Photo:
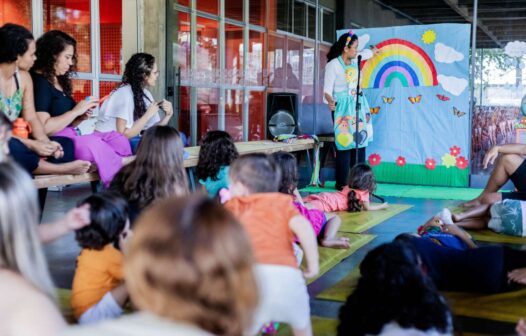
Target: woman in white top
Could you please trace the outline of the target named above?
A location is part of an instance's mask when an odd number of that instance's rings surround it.
[[[126,64],[121,85],[116,90],[112,92],[109,98],[102,105],[96,125],[96,130],[100,132],[105,132],[116,131],[126,136],[131,142],[134,154],[140,138],[138,138],[142,131],[154,125],[167,125],[173,114],[172,104],[166,100],[159,102],[155,102],[153,96],[147,88],[155,86],[159,75],[158,67],[153,56],[146,53],[135,53]],[[159,109],[161,109],[166,113],[162,119],[159,115]]]
[[[359,55],[365,60],[374,56],[376,48],[372,50],[366,49],[358,54],[359,44],[358,36],[351,32],[343,34],[331,48],[327,56],[328,62],[325,69],[324,86],[324,102],[328,104],[333,114],[335,136],[336,154],[335,166],[336,170],[336,187],[339,191],[346,185],[350,168],[356,164],[356,142],[358,142],[358,162],[365,162],[365,148],[373,139],[370,108],[364,96],[360,96],[361,106],[358,123],[358,133],[355,132],[356,125],[355,116],[356,95],[358,68],[357,56]]]

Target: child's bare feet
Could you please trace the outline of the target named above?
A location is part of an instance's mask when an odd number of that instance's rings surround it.
[[[323,247],[334,248],[342,249],[346,249],[350,248],[350,243],[349,238],[343,237],[335,237],[337,238],[329,239],[324,239],[320,241],[320,243]]]
[[[89,168],[87,172],[90,173],[96,172],[98,169],[97,165],[93,163],[92,163]]]
[[[57,165],[59,168],[60,173],[65,174],[70,174],[77,175],[86,173],[91,166],[91,162],[87,161],[80,160],[76,160],[74,161]]]

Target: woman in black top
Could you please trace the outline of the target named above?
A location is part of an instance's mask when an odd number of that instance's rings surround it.
[[[47,134],[59,135],[72,139],[75,145],[75,158],[85,160],[96,164],[102,181],[106,186],[127,160],[125,158],[132,155],[128,139],[118,132],[99,132],[83,135],[78,127],[80,123],[90,117],[92,109],[97,106],[98,100],[88,97],[77,104],[72,97],[72,87],[71,76],[76,68],[76,41],[66,33],[56,30],[45,33],[37,41],[37,60],[32,70],[32,75],[34,83],[35,99],[35,108]]]

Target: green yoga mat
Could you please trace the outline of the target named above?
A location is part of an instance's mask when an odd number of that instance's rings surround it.
[[[460,200],[467,201],[475,198],[480,195],[482,189],[454,187],[445,187],[427,186],[409,185],[378,183],[375,194],[382,196],[402,197],[411,198],[438,199]],[[311,186],[301,189],[302,192],[316,193],[323,192],[331,192],[335,190],[333,181],[327,181],[324,188]]]
[[[456,292],[442,292],[445,297],[450,307],[455,315],[506,322],[516,323],[521,318],[526,317],[526,289],[516,291],[492,295]],[[344,302],[356,287],[360,275],[357,267],[351,273],[333,286],[320,293],[316,298],[320,299]]]
[[[490,230],[468,230],[469,234],[472,236],[473,240],[477,241],[497,243],[508,244],[526,244],[526,237],[511,236],[494,232]]]
[[[351,247],[348,249],[337,249],[322,247],[318,247],[319,254],[319,258],[320,270],[318,275],[314,278],[307,280],[307,284],[311,283],[320,277],[325,273],[334,267],[338,264],[343,260],[371,241],[376,237],[375,235],[363,234],[345,233],[339,232],[338,235],[339,236],[349,237]],[[303,261],[303,267],[305,264],[305,257]]]
[[[341,217],[342,221],[339,231],[345,232],[360,233],[365,231],[400,213],[410,209],[414,205],[396,204],[390,204],[388,209],[373,211],[365,211],[352,213],[346,212],[340,212],[337,214]]]
[[[338,324],[337,320],[318,317],[313,315],[311,318],[312,327],[313,331],[313,335],[320,336],[332,336],[336,335],[337,328]],[[285,325],[278,330],[277,336],[286,336],[293,335],[291,328]]]

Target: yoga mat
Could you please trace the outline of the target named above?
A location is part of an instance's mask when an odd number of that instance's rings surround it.
[[[517,244],[526,244],[526,237],[521,237],[513,236],[497,233],[493,231],[489,230],[469,230],[468,233],[472,236],[473,240],[477,241],[488,242],[498,243]]]
[[[454,314],[455,315],[506,322],[516,323],[521,318],[526,317],[526,289],[516,291],[492,295],[471,293],[453,292],[442,292]],[[328,288],[319,294],[316,298],[320,299],[345,302],[347,298],[355,288],[360,275],[357,267],[353,271],[333,286]]]
[[[313,332],[313,335],[318,336],[332,336],[336,335],[337,328],[338,324],[337,320],[325,318],[315,316],[311,316],[311,320]],[[290,327],[284,324],[283,327],[280,327],[276,335],[279,336],[286,336],[293,335]]]
[[[375,235],[365,234],[360,234],[338,232],[338,236],[349,237],[351,246],[349,249],[335,249],[318,246],[320,270],[318,275],[314,278],[306,280],[308,285],[320,277],[325,273],[338,264],[343,260],[371,241],[376,237]],[[301,267],[305,267],[305,256]]]
[[[375,194],[382,196],[402,197],[411,198],[438,199],[460,200],[467,201],[475,198],[480,195],[483,189],[452,187],[421,186],[417,185],[408,185],[396,184],[378,183]],[[331,192],[335,191],[333,181],[327,181],[324,188],[311,186],[301,189],[300,191],[312,193],[327,192]]]
[[[405,211],[414,205],[396,204],[390,204],[388,209],[373,211],[366,211],[350,213],[351,212],[340,212],[337,214],[341,217],[342,221],[339,231],[345,232],[360,233],[365,231],[400,213]]]

